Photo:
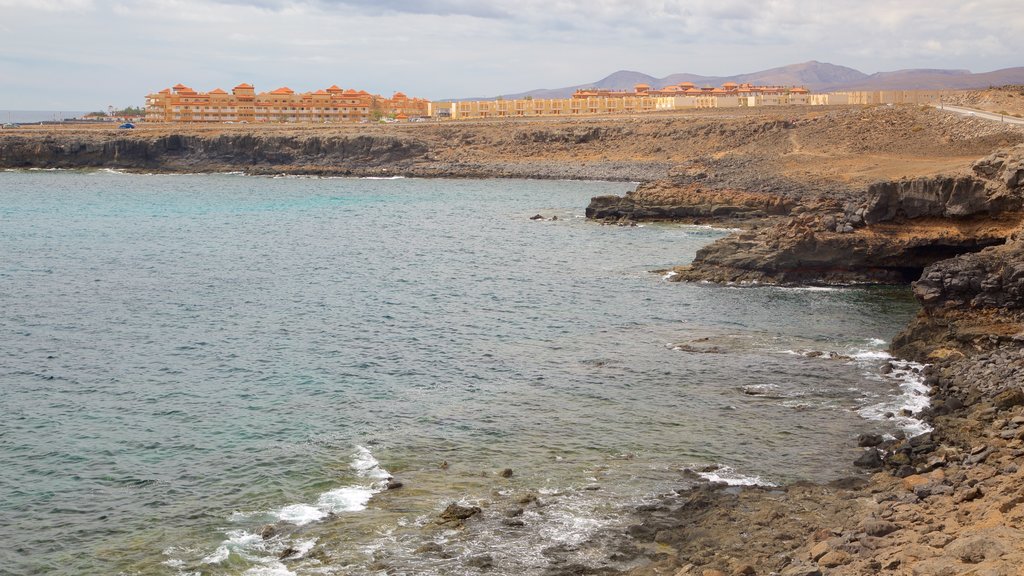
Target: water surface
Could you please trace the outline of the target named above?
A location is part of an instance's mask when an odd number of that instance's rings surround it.
[[[589,196],[627,191],[624,184],[560,181],[260,178],[237,175],[130,175],[107,172],[0,172],[0,542],[0,571],[16,574],[281,574],[472,574],[465,560],[485,552],[495,559],[490,574],[540,574],[546,565],[545,547],[582,542],[596,530],[628,522],[628,505],[684,483],[686,466],[727,465],[715,475],[737,481],[825,480],[852,472],[853,437],[867,429],[893,432],[895,423],[866,420],[906,401],[898,381],[877,375],[887,341],[915,310],[906,290],[737,288],[668,283],[648,271],[691,260],[696,250],[724,232],[688,226],[605,227],[581,218]],[[453,501],[481,505],[486,512],[472,530],[451,531],[432,522]],[[541,495],[546,507],[527,507],[520,529],[501,524],[501,512],[526,494]],[[379,492],[389,474],[406,483],[402,490]],[[444,547],[445,555],[424,551],[425,542]],[[266,540],[257,533],[270,524],[275,534]],[[558,221],[530,221],[536,212]]]

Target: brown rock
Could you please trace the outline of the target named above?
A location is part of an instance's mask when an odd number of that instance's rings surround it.
[[[791,564],[781,571],[781,576],[822,576],[821,572],[817,567],[806,564]]]
[[[860,529],[869,536],[876,537],[883,537],[899,530],[899,526],[890,522],[878,520],[867,520],[860,525]]]
[[[440,518],[444,521],[461,521],[469,518],[482,512],[481,508],[474,506],[468,507],[453,503],[451,504],[441,513]]]
[[[903,478],[902,485],[905,490],[912,492],[919,487],[928,485],[931,481],[929,478],[923,475],[918,475],[914,475]]]
[[[1015,406],[1024,405],[1024,391],[1022,391],[1020,387],[1012,387],[998,394],[993,400],[993,404],[1000,409],[1007,409]]]
[[[970,502],[982,497],[984,494],[981,488],[977,486],[974,486],[963,491],[955,497],[955,501],[958,503]]]
[[[849,554],[841,550],[832,550],[819,559],[818,563],[819,565],[827,568],[833,568],[847,564],[850,562],[851,558]]]
[[[811,548],[810,553],[810,559],[815,562],[816,562],[824,556],[830,551],[831,551],[831,547],[827,541],[823,541],[818,543]]]
[[[1007,551],[1001,540],[985,535],[975,535],[960,538],[945,546],[945,552],[966,563],[976,564],[988,559],[996,559]]]
[[[732,576],[756,576],[756,569],[752,565],[748,564],[744,564],[739,566],[732,572]]]

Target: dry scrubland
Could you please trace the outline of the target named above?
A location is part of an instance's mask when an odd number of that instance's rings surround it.
[[[897,355],[931,363],[924,376],[932,388],[932,407],[919,415],[935,425],[934,433],[913,439],[863,438],[865,476],[824,485],[799,485],[774,489],[727,489],[717,485],[665,496],[661,502],[636,511],[643,520],[614,539],[615,560],[635,563],[632,575],[812,574],[1018,575],[1024,563],[1024,351],[1024,129],[914,106],[717,110],[625,117],[313,127],[277,126],[146,126],[132,132],[87,128],[25,128],[0,133],[0,167],[109,167],[143,171],[244,171],[255,174],[381,175],[482,177],[584,178],[642,181],[637,191],[622,197],[596,197],[588,208],[590,218],[623,225],[640,220],[719,222],[746,228],[700,251],[694,264],[678,268],[677,279],[805,283],[912,282],[923,312],[893,343]],[[963,104],[1020,111],[1024,96],[1011,89],[962,93]],[[617,574],[598,558],[592,566],[553,564],[551,574]]]

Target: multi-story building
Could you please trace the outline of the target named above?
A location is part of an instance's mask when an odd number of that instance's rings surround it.
[[[235,87],[230,94],[219,88],[204,93],[181,84],[147,96],[146,119],[150,122],[255,122],[318,123],[363,122],[378,116],[425,116],[429,114],[429,102],[422,99],[410,98],[398,91],[390,100],[361,90],[348,89],[344,90],[336,86],[314,92],[298,93],[286,87],[257,94],[253,86],[244,83]]]
[[[434,111],[443,110],[444,115],[456,119],[575,115],[628,114],[681,109],[800,104],[805,105],[828,104],[828,95],[811,93],[804,87],[755,86],[748,84],[727,83],[718,88],[707,87],[699,88],[692,83],[685,82],[680,84],[653,90],[648,84],[637,84],[632,91],[593,89],[578,89],[569,99],[530,99],[471,101],[432,104]]]

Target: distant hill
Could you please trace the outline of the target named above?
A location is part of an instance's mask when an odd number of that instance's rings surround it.
[[[657,88],[684,82],[692,82],[699,86],[718,86],[726,82],[747,83],[761,85],[804,86],[816,92],[851,90],[969,89],[1012,84],[1024,84],[1024,66],[974,74],[967,70],[913,69],[884,72],[869,75],[852,68],[814,61],[810,61],[752,73],[729,76],[706,76],[683,73],[673,74],[660,79],[640,72],[621,70],[593,83],[550,89],[538,89],[517,93],[500,95],[506,99],[515,99],[529,96],[535,98],[567,98],[579,88],[596,88],[618,90],[631,90],[637,83],[645,83]]]
[[[841,86],[837,89],[858,90],[887,90],[910,89],[934,90],[941,89],[963,89],[986,88],[990,86],[1017,85],[1024,83],[1024,67],[1016,67],[981,73],[973,73],[967,70],[915,69],[876,73],[860,81],[851,82]]]

